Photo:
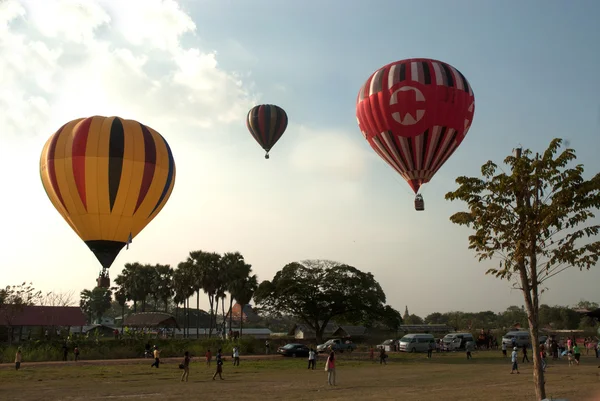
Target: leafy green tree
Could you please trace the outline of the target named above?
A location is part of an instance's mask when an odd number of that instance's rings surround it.
[[[17,315],[22,312],[23,308],[27,306],[32,306],[39,302],[43,299],[42,292],[35,289],[32,283],[23,282],[23,284],[8,286],[0,290],[0,320],[4,320],[9,329],[9,344],[12,344],[13,334],[13,322]]]
[[[317,341],[322,342],[324,329],[333,318],[356,312],[380,311],[384,306],[386,299],[385,295],[381,287],[372,274],[363,272],[354,267],[336,262],[321,260],[307,260],[300,262],[295,262],[288,264],[276,274],[272,281],[263,281],[258,288],[254,295],[255,302],[260,306],[273,313],[288,314],[295,316],[309,326],[316,334]]]
[[[437,312],[435,312],[428,315],[424,318],[424,323],[427,324],[448,324],[448,318],[446,314],[444,314]]]
[[[251,275],[240,281],[236,283],[236,286],[232,290],[232,298],[236,299],[237,302],[240,306],[240,339],[243,334],[243,327],[244,307],[250,303],[258,287],[258,280],[256,275]]]
[[[246,263],[243,256],[238,252],[228,252],[223,255],[221,259],[221,268],[225,277],[225,282],[226,288],[230,295],[229,298],[229,309],[228,313],[229,317],[229,327],[232,328],[233,313],[232,315],[233,302],[236,293],[240,293],[243,289],[249,276],[250,276],[252,269],[251,265]]]
[[[424,323],[423,319],[419,316],[415,314],[410,314],[405,318],[403,319],[403,323],[407,325],[419,325]]]
[[[380,324],[384,326],[387,329],[391,331],[398,331],[403,321],[401,313],[392,307],[386,304],[383,308],[380,314],[379,319]]]
[[[80,295],[80,306],[83,312],[88,316],[90,323],[97,322],[99,323],[104,313],[110,309],[112,298],[112,292],[110,289],[99,287],[95,287],[93,290],[83,289]]]
[[[482,177],[460,177],[455,180],[459,186],[457,190],[446,195],[446,199],[464,201],[468,206],[468,211],[454,214],[450,219],[453,223],[470,227],[475,231],[469,238],[469,248],[476,252],[480,260],[500,258],[499,267],[490,269],[486,272],[502,279],[517,277],[515,285],[523,293],[533,347],[535,391],[538,401],[546,398],[538,341],[539,319],[539,296],[544,290],[545,281],[569,268],[588,269],[597,263],[600,253],[600,242],[594,239],[600,230],[600,226],[593,224],[594,211],[600,207],[600,173],[588,180],[583,177],[584,169],[582,165],[571,166],[571,162],[576,159],[574,150],[566,149],[559,153],[562,143],[561,139],[554,139],[542,155],[535,155],[529,150],[516,149],[514,156],[510,156],[505,159],[511,173],[498,172],[499,166],[489,160],[481,169]]]

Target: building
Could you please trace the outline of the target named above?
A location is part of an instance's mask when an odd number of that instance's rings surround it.
[[[400,325],[398,331],[399,332],[404,334],[411,333],[419,333],[442,334],[447,333],[455,331],[453,327],[443,324],[423,324],[419,325]]]
[[[40,336],[52,337],[61,329],[69,329],[72,327],[82,327],[86,325],[86,317],[79,307],[57,306],[26,306],[4,305],[0,307],[0,326],[7,328],[8,341],[18,341],[24,338],[30,338],[34,337],[33,333],[35,328],[40,328]]]
[[[332,334],[333,337],[346,338],[357,340],[363,339],[367,337],[367,331],[366,327],[362,326],[338,326]]]
[[[258,320],[258,315],[254,311],[250,304],[245,304],[242,312],[242,305],[236,302],[232,307],[231,314],[233,322],[232,326],[239,326],[240,318],[242,319],[244,323]],[[226,318],[227,322],[229,319],[229,313],[227,313]]]
[[[288,331],[288,335],[292,336],[296,339],[316,339],[316,332],[311,328],[308,325],[300,323],[302,324],[296,324]],[[339,327],[333,323],[328,323],[323,333],[323,337],[331,337],[336,329]]]

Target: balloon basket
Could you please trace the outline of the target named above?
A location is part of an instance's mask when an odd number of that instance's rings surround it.
[[[110,286],[110,278],[107,276],[101,276],[97,278],[97,287],[104,288],[109,288]]]
[[[414,202],[415,210],[418,211],[424,211],[424,201],[421,195],[417,195],[415,198]]]
[[[265,159],[267,159],[267,161],[270,157],[268,153],[266,154],[265,155]]]

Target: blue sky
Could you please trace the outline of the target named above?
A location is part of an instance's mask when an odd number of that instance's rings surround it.
[[[0,8],[0,42],[7,48],[0,56],[3,71],[0,122],[7,129],[0,133],[1,166],[6,182],[27,192],[25,198],[4,195],[0,200],[2,208],[9,211],[2,285],[32,280],[45,289],[78,291],[91,285],[98,268],[95,259],[46,200],[37,173],[38,155],[46,138],[67,120],[95,114],[113,114],[142,121],[161,132],[172,146],[178,169],[175,191],[164,210],[117,260],[111,271],[113,278],[125,262],[178,264],[189,250],[242,251],[261,279],[268,279],[287,262],[309,258],[333,258],[373,272],[386,291],[390,305],[424,315],[433,311],[489,309],[499,311],[512,304],[522,305],[520,294],[506,283],[483,275],[488,265],[478,264],[467,247],[468,229],[453,226],[447,218],[463,206],[444,201],[443,194],[455,188],[454,178],[459,175],[478,175],[481,164],[490,159],[499,162],[519,144],[542,152],[553,137],[567,138],[590,176],[599,170],[600,90],[597,20],[600,2],[527,1],[454,1],[288,2],[273,0],[241,1],[199,1],[130,3],[126,6],[115,1],[88,2],[77,8],[65,1],[50,5],[10,0]],[[426,202],[426,213],[416,213],[412,206],[413,195],[407,184],[372,151],[356,126],[355,107],[357,91],[372,72],[391,61],[425,56],[451,63],[466,76],[475,92],[476,108],[473,124],[461,147],[422,191]],[[276,103],[288,111],[290,126],[267,160],[244,126],[245,112],[256,102]],[[572,304],[583,298],[596,301],[600,270],[582,273],[565,274],[551,281],[543,301],[552,304]]]

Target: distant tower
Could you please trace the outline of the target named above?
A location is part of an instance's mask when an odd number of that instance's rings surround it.
[[[409,313],[408,308],[409,307],[405,306],[405,310],[403,318],[403,320],[407,321],[405,320],[410,316]]]

